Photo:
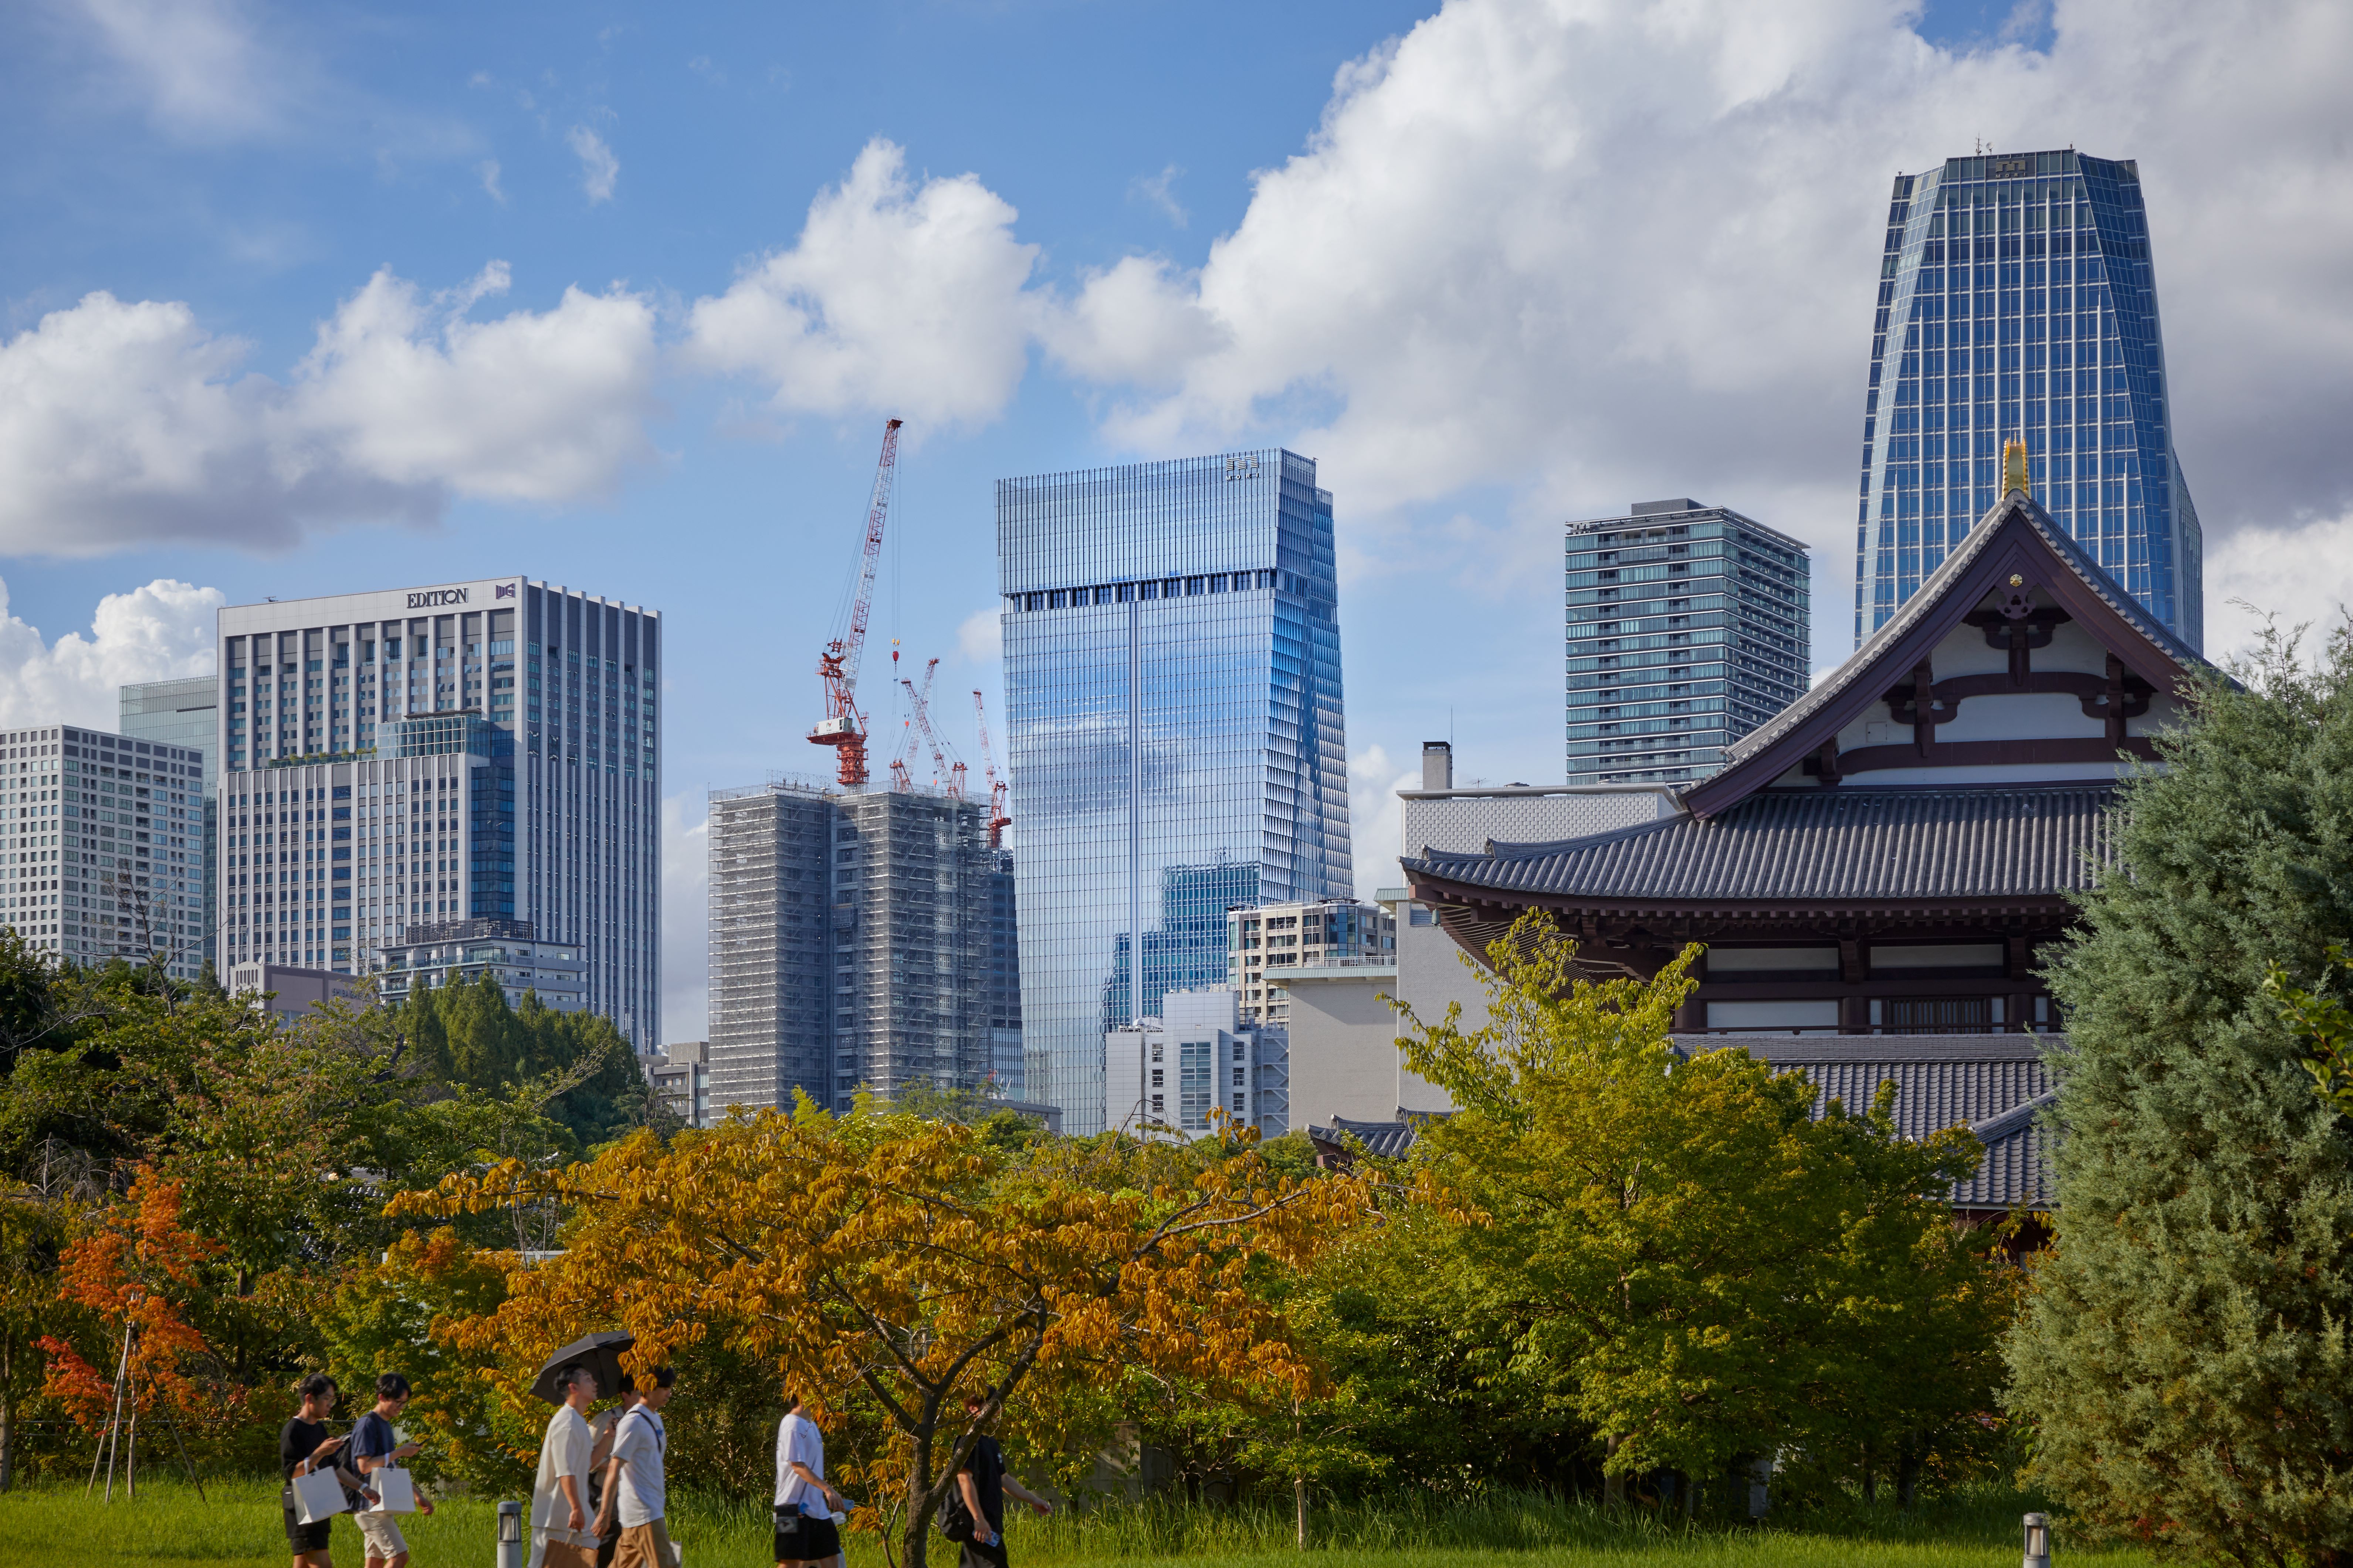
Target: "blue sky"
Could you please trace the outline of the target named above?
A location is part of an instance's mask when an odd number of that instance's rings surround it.
[[[1384,796],[1425,739],[1453,732],[1466,774],[1536,782],[1560,773],[1558,521],[1671,494],[1728,503],[1814,543],[1817,661],[1851,647],[1852,501],[1878,239],[1889,177],[1988,140],[2140,157],[2150,203],[2184,463],[2210,533],[2210,596],[2316,614],[2344,595],[2353,467],[2341,453],[2353,206],[2337,87],[2353,53],[2339,8],[2316,5],[1891,5],[1855,0],[1291,5],[461,5],[49,0],[0,16],[0,717],[102,720],[111,682],[190,668],[213,596],[230,603],[520,571],[660,608],[669,618],[674,1029],[697,1013],[702,793],[823,762],[799,737],[820,706],[812,665],[848,569],[883,416],[911,421],[875,632],[995,701],[990,482],[998,476],[1279,441],[1322,461],[1343,534],[1342,622],[1361,860],[1394,854]]]

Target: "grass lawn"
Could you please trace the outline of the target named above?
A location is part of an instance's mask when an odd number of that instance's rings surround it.
[[[1641,1517],[1613,1520],[1585,1505],[1524,1497],[1416,1507],[1410,1500],[1315,1510],[1311,1557],[1327,1568],[1360,1563],[1386,1568],[1625,1568],[1638,1561],[1705,1568],[2013,1568],[2020,1556],[2018,1518],[2032,1502],[2004,1491],[1933,1502],[1908,1515],[1886,1506],[1788,1514],[1767,1528],[1681,1530]],[[185,1486],[144,1482],[138,1501],[85,1500],[78,1487],[24,1489],[0,1496],[0,1563],[10,1568],[86,1568],[96,1563],[149,1568],[259,1568],[288,1563],[274,1484],[213,1482],[207,1505]],[[1008,1527],[1012,1559],[1023,1568],[1070,1568],[1147,1559],[1276,1568],[1271,1559],[1297,1558],[1288,1510],[1155,1505],[1040,1521],[1025,1514]],[[757,1568],[772,1558],[765,1511],[674,1497],[670,1526],[687,1568]],[[404,1521],[415,1568],[493,1568],[494,1502],[461,1498],[444,1503],[433,1517]],[[2145,1568],[2141,1552],[2092,1550],[2061,1540],[2061,1558],[2097,1558],[2100,1568]],[[339,1520],[332,1539],[338,1568],[362,1568],[357,1528]],[[849,1568],[889,1568],[875,1536],[849,1536]],[[932,1563],[952,1565],[955,1549],[935,1537]]]

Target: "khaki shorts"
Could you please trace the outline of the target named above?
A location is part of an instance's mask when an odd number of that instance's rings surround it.
[[[391,1560],[406,1554],[409,1550],[398,1524],[396,1514],[372,1512],[355,1513],[354,1518],[365,1543],[364,1556],[371,1559]]]
[[[676,1549],[668,1538],[664,1520],[656,1519],[642,1525],[622,1527],[613,1562],[614,1568],[676,1568],[679,1561]]]

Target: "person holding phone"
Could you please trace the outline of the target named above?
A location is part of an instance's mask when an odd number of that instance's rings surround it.
[[[1026,1489],[1008,1472],[999,1444],[984,1431],[976,1436],[973,1450],[955,1477],[957,1498],[970,1524],[969,1534],[960,1540],[960,1568],[1008,1568],[1003,1533],[1004,1496],[1008,1493],[1043,1516],[1051,1512],[1051,1501]],[[977,1423],[987,1405],[987,1394],[975,1392],[965,1398],[968,1418]]]
[[[364,1477],[382,1468],[395,1467],[421,1450],[417,1442],[400,1442],[394,1425],[412,1395],[411,1386],[401,1373],[388,1373],[377,1378],[375,1407],[355,1424],[346,1451],[356,1471]],[[366,1568],[406,1568],[410,1554],[395,1514],[369,1511],[353,1516],[364,1541]],[[429,1517],[434,1509],[429,1500],[417,1493],[417,1512]]]
[[[345,1489],[367,1495],[363,1480],[342,1465],[340,1452],[347,1439],[331,1435],[325,1424],[340,1394],[332,1379],[322,1373],[312,1373],[297,1385],[301,1403],[300,1412],[282,1426],[280,1443],[280,1477],[288,1485],[281,1497],[286,1533],[291,1550],[293,1568],[332,1568],[329,1548],[332,1518],[303,1524],[290,1485],[297,1476],[333,1468]]]

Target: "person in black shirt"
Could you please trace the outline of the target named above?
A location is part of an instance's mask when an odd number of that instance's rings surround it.
[[[282,1427],[280,1442],[280,1478],[289,1484],[280,1500],[294,1568],[332,1568],[329,1548],[330,1518],[309,1525],[301,1522],[290,1484],[296,1476],[328,1468],[335,1469],[346,1490],[364,1490],[363,1482],[340,1464],[339,1452],[347,1439],[330,1435],[325,1423],[339,1394],[334,1382],[323,1373],[313,1373],[300,1384],[301,1411]]]
[[[976,1438],[973,1451],[956,1478],[958,1499],[972,1524],[970,1536],[961,1542],[960,1568],[1008,1568],[1003,1535],[1003,1495],[1008,1492],[1041,1515],[1051,1513],[1050,1501],[1027,1489],[1007,1472],[1000,1448],[995,1438],[984,1433]],[[987,1404],[984,1394],[971,1394],[965,1400],[968,1416],[976,1419]]]

